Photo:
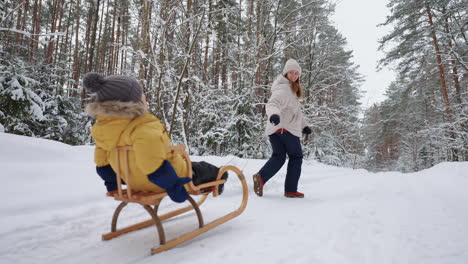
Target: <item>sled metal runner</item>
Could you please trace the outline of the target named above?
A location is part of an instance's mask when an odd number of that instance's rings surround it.
[[[111,228],[111,232],[102,235],[102,240],[108,240],[130,232],[142,229],[150,226],[155,225],[157,230],[160,244],[158,247],[151,248],[151,254],[159,253],[174,247],[198,236],[234,218],[242,213],[246,209],[248,198],[248,187],[244,176],[241,170],[234,166],[229,165],[220,168],[216,180],[195,186],[192,181],[188,183],[189,191],[188,206],[172,211],[162,215],[158,215],[159,206],[163,198],[168,194],[164,192],[160,193],[148,191],[137,191],[132,189],[129,175],[130,173],[128,164],[129,154],[132,149],[132,146],[118,147],[116,152],[117,158],[117,166],[120,170],[116,172],[117,178],[117,190],[106,194],[121,202],[115,210],[112,220]],[[242,186],[242,200],[240,205],[237,209],[206,224],[204,222],[200,207],[205,201],[210,193],[215,198],[219,195],[218,186],[227,181],[221,178],[226,171],[231,171],[237,174]],[[162,223],[163,221],[192,210],[196,211],[199,227],[191,232],[188,232],[166,242],[166,237]],[[141,222],[119,229],[117,229],[118,218],[122,209],[129,203],[133,203],[140,204],[150,214],[151,219]],[[190,158],[185,150],[185,146],[172,146],[167,149],[168,151],[182,155],[186,162],[188,177],[192,177],[192,167]],[[197,195],[202,197],[196,202],[191,195]],[[123,189],[121,177],[125,180],[126,185],[126,189]]]

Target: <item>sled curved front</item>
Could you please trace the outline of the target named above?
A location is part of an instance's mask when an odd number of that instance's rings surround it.
[[[248,199],[248,187],[246,182],[245,177],[241,171],[237,168],[233,166],[226,166],[221,168],[218,176],[223,174],[225,172],[230,170],[236,173],[242,185],[242,201],[239,207],[235,210],[223,216],[218,218],[207,224],[193,231],[184,234],[165,243],[158,247],[150,249],[153,254],[159,253],[172,248],[178,245],[196,237],[234,218],[242,213],[245,209],[247,205]]]
[[[167,193],[159,193],[144,191],[138,191],[132,190],[131,185],[129,181],[128,152],[132,150],[131,146],[118,147],[116,152],[119,171],[116,172],[118,189],[116,191],[106,194],[121,202],[114,212],[111,227],[111,232],[101,236],[103,240],[108,240],[130,232],[142,229],[155,224],[158,234],[160,246],[151,249],[152,254],[158,253],[167,250],[187,241],[230,220],[239,215],[244,211],[247,205],[248,197],[248,187],[244,176],[241,170],[234,166],[225,166],[220,169],[216,180],[196,186],[191,182],[188,185],[190,195],[188,199],[189,205],[185,207],[171,211],[160,216],[158,214],[159,205]],[[219,195],[218,186],[227,181],[221,178],[226,171],[232,171],[237,174],[242,186],[242,200],[240,206],[235,210],[205,225],[200,207],[205,201],[211,192],[214,198]],[[185,213],[193,209],[196,212],[199,224],[199,227],[176,238],[167,241],[162,223],[163,221]],[[151,219],[125,227],[121,229],[117,229],[118,218],[122,209],[129,203],[134,203],[139,204],[150,214]],[[168,151],[176,152],[182,155],[186,161],[188,176],[191,177],[191,162],[189,157],[185,150],[185,146],[175,146],[168,148]],[[122,177],[127,184],[127,189],[122,189]],[[192,195],[197,195],[201,196],[197,203],[192,197]],[[121,158],[124,161],[120,163]]]

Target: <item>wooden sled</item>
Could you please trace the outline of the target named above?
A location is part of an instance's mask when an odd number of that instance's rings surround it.
[[[158,215],[158,211],[159,205],[163,198],[167,196],[167,192],[159,193],[148,191],[138,191],[132,190],[132,186],[129,180],[128,153],[133,150],[131,146],[117,148],[117,164],[120,171],[116,172],[118,190],[106,194],[121,202],[115,210],[113,215],[110,233],[102,235],[102,240],[109,240],[118,236],[150,226],[155,224],[159,237],[160,246],[151,248],[151,254],[159,253],[172,248],[214,228],[234,218],[242,213],[247,206],[248,196],[248,187],[244,176],[241,170],[233,166],[227,166],[221,167],[215,181],[202,184],[195,186],[191,181],[189,184],[189,206],[172,211],[162,215]],[[215,197],[219,195],[218,189],[218,185],[227,182],[220,177],[228,170],[235,172],[241,182],[242,188],[242,201],[239,207],[235,210],[204,225],[203,217],[199,206],[205,201],[210,193]],[[182,214],[193,209],[196,213],[198,218],[199,228],[168,241],[166,239],[162,221]],[[150,214],[151,219],[119,229],[117,229],[117,222],[120,212],[129,203],[136,203],[142,205],[146,211]],[[190,158],[185,150],[185,146],[173,146],[168,148],[168,151],[181,154],[186,161],[188,176],[192,178],[192,167]],[[190,195],[200,195],[201,197],[197,203]],[[126,184],[126,189],[122,188],[121,174]]]

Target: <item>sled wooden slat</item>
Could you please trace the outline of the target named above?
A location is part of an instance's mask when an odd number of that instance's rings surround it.
[[[157,201],[157,199],[161,199],[167,195],[166,193],[144,192],[133,192],[132,197],[129,197],[127,190],[122,190],[122,195],[119,195],[115,192],[106,194],[109,196],[113,196],[115,200],[130,202],[134,202],[137,201],[140,203],[147,204],[151,204],[155,205]]]
[[[248,198],[248,187],[244,176],[241,170],[233,166],[227,166],[221,167],[217,176],[216,180],[195,186],[192,181],[186,185],[190,195],[202,195],[197,203],[189,196],[190,205],[166,213],[159,216],[158,211],[159,206],[163,198],[167,196],[167,192],[140,191],[132,189],[129,167],[129,152],[133,150],[131,146],[126,146],[122,147],[118,147],[116,152],[117,168],[117,190],[106,194],[121,202],[115,211],[112,221],[111,233],[101,235],[103,240],[109,240],[124,234],[151,226],[156,225],[160,242],[160,247],[151,248],[151,254],[157,253],[167,250],[187,241],[224,223],[241,214],[246,209]],[[235,210],[205,225],[203,219],[200,207],[205,201],[210,193],[215,197],[219,195],[219,185],[226,183],[226,179],[221,179],[222,175],[227,171],[231,171],[237,174],[242,186],[242,201],[239,207]],[[199,228],[181,235],[166,242],[162,221],[169,219],[192,210],[196,211],[199,224]],[[133,203],[140,204],[151,215],[151,219],[143,221],[117,230],[117,221],[121,211],[128,203]],[[192,173],[190,157],[185,150],[185,146],[174,146],[167,148],[167,151],[182,155],[186,162],[187,169],[187,173],[186,177],[192,177]],[[127,185],[125,190],[122,186],[122,177]]]

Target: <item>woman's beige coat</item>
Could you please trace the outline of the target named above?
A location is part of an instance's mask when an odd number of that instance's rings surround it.
[[[266,129],[266,134],[271,135],[281,128],[288,130],[292,134],[298,137],[301,137],[303,128],[307,126],[307,124],[302,112],[301,105],[299,99],[292,91],[289,81],[286,77],[279,75],[273,83],[271,90],[272,94],[266,105],[266,111],[268,118]],[[276,126],[269,121],[270,116],[276,114],[280,117],[280,123]]]

